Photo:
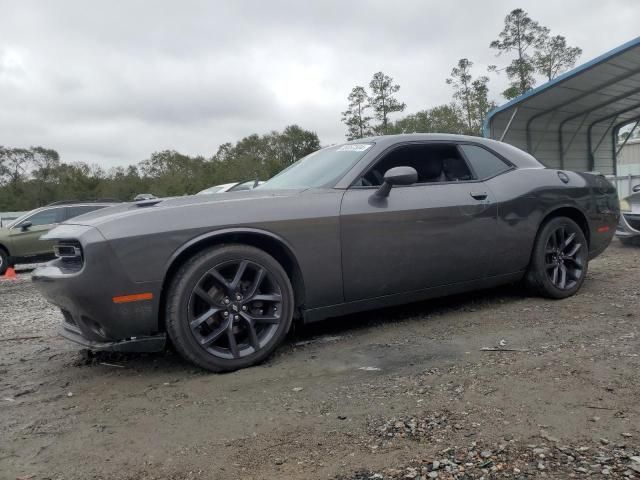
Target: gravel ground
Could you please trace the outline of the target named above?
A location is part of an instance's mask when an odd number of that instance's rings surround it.
[[[61,316],[34,292],[27,270],[21,270],[17,281],[0,281],[0,479],[287,479],[574,478],[640,478],[640,248],[624,248],[617,241],[591,265],[589,276],[579,295],[559,302],[528,296],[518,285],[345,317],[297,328],[277,354],[263,365],[227,375],[208,374],[180,360],[175,354],[89,356],[55,335]]]

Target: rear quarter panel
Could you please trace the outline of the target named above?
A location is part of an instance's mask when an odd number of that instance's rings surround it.
[[[567,206],[579,210],[585,217],[589,225],[590,251],[595,252],[607,246],[611,238],[609,235],[597,235],[595,231],[597,226],[617,222],[615,190],[605,179],[606,186],[594,175],[566,171],[562,171],[570,178],[567,184],[563,183],[558,176],[558,169],[531,169],[516,169],[491,179],[486,182],[496,197],[498,205],[497,255],[496,253],[490,275],[509,273],[525,270],[529,263],[537,232],[545,218],[554,211]]]

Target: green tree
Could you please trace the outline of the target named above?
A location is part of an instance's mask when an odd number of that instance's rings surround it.
[[[51,197],[54,189],[54,186],[51,181],[54,171],[60,164],[60,158],[58,153],[54,150],[41,147],[31,147],[32,157],[31,161],[33,169],[31,175],[36,187],[36,201],[38,205],[42,205],[46,203],[47,199]]]
[[[58,200],[110,198],[129,201],[138,193],[153,193],[159,196],[178,196],[195,193],[213,185],[256,178],[267,179],[295,161],[320,148],[320,142],[316,133],[291,124],[281,132],[275,131],[262,135],[255,134],[247,136],[235,143],[226,143],[220,146],[216,154],[209,158],[187,155],[171,150],[155,152],[137,165],[113,168],[106,172],[98,166],[81,163],[64,163],[56,152],[42,147],[33,147],[29,149],[0,147],[0,211],[26,210]]]
[[[541,45],[549,35],[549,30],[530,18],[524,10],[519,8],[510,12],[504,19],[504,27],[497,39],[491,42],[490,47],[499,51],[498,55],[515,52],[515,57],[505,69],[510,82],[509,86],[502,94],[508,99],[514,98],[533,88],[536,82],[534,75],[536,68],[533,60],[532,51]]]
[[[3,166],[5,181],[14,187],[14,188],[25,179],[25,176],[33,158],[33,153],[30,149],[20,148],[8,148],[0,147],[0,162]]]
[[[484,120],[488,112],[494,104],[488,100],[488,86],[489,78],[486,76],[481,76],[474,79],[472,75],[471,70],[474,63],[464,58],[459,60],[457,64],[451,71],[451,76],[445,81],[454,88],[454,92],[453,97],[457,104],[460,112],[462,113],[466,126],[464,133],[472,135],[480,135]]]
[[[369,86],[371,91],[369,96],[370,100],[370,104],[373,109],[375,117],[380,123],[374,127],[374,131],[378,134],[384,135],[388,133],[389,115],[395,112],[401,112],[405,110],[406,106],[405,102],[400,102],[394,95],[400,90],[400,86],[393,83],[393,78],[380,71],[374,74]]]
[[[411,114],[392,123],[389,129],[389,133],[395,134],[418,133],[446,133],[461,134],[466,133],[466,124],[458,105],[452,104],[450,105],[443,105]]]
[[[348,106],[346,111],[342,112],[342,121],[347,127],[347,131],[346,136],[348,140],[363,138],[372,134],[372,130],[370,124],[372,117],[367,115],[366,111],[370,108],[368,95],[364,87],[360,86],[355,86],[352,90],[348,97]]]
[[[475,103],[473,84],[473,78],[471,72],[473,62],[463,57],[452,70],[451,75],[445,82],[454,88],[453,98],[458,101],[466,121],[468,132],[474,131],[476,124],[476,113],[477,109]]]
[[[496,107],[495,102],[489,100],[488,95],[489,91],[488,86],[489,78],[486,76],[480,76],[472,82],[471,88],[473,101],[475,108],[475,115],[476,125],[473,134],[481,135],[484,122],[489,111]]]
[[[565,36],[558,35],[556,36],[543,38],[538,50],[534,53],[533,61],[538,73],[545,76],[547,80],[551,80],[561,73],[573,67],[579,57],[582,53],[582,49],[578,47],[571,47],[567,45]]]

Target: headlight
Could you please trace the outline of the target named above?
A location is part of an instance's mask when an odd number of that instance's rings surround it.
[[[624,199],[620,200],[620,208],[621,212],[629,213],[631,212],[631,208],[629,203],[628,200]]]

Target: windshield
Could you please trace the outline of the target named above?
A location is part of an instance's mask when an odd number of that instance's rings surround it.
[[[299,160],[257,188],[262,189],[284,189],[307,188],[329,186],[342,177],[356,162],[360,160],[373,145],[368,143],[347,144],[330,147],[317,151]]]

